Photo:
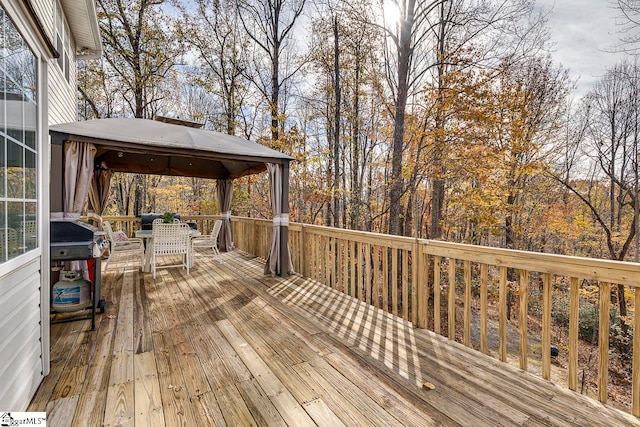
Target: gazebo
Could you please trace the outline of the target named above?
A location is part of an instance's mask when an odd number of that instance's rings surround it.
[[[221,249],[232,250],[230,210],[234,178],[269,171],[271,199],[274,220],[272,241],[265,272],[285,276],[293,271],[288,245],[288,223],[289,163],[294,158],[264,146],[244,139],[212,131],[154,120],[125,118],[107,118],[50,126],[51,155],[50,212],[62,212],[64,217],[78,218],[88,195],[90,205],[97,214],[101,214],[106,204],[109,178],[113,172],[124,172],[208,178],[217,180],[218,199],[224,222],[221,233]]]

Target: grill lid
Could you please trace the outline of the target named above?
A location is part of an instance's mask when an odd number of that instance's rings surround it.
[[[95,233],[99,233],[99,229],[87,223],[76,221],[61,221],[53,220],[50,224],[50,239],[51,243],[70,242],[75,242],[94,241]]]

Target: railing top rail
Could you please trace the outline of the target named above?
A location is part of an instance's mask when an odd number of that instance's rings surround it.
[[[420,239],[418,241],[421,252],[428,255],[465,260],[501,267],[506,267],[542,273],[546,273],[640,287],[640,263],[627,262],[523,251],[475,245]],[[413,238],[361,231],[341,229],[317,225],[297,223],[290,223],[290,230],[297,231],[303,229],[307,232],[320,235],[404,250],[412,250],[417,240]],[[233,220],[241,222],[254,221],[267,226],[273,222],[269,219],[250,218],[233,216]],[[107,217],[112,220],[139,220],[139,218],[128,216]],[[216,218],[220,215],[195,216],[184,216],[189,219],[202,218]]]
[[[423,252],[430,255],[446,257],[526,270],[601,281],[640,287],[640,263],[627,262],[562,255],[531,252],[483,246],[428,240],[421,240]]]
[[[330,237],[346,239],[351,239],[361,243],[365,243],[399,249],[409,250],[413,249],[416,239],[408,237],[390,235],[363,231],[342,229],[331,227],[303,224],[296,224],[304,228],[305,232],[309,232]]]

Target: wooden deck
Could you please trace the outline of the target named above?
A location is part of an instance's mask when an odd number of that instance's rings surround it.
[[[155,282],[150,274],[123,268],[128,261],[110,263],[109,270],[103,274],[103,296],[107,301],[107,312],[98,316],[96,332],[89,331],[89,321],[51,325],[51,372],[40,387],[28,410],[47,411],[49,426],[91,425],[122,426],[286,425],[290,426],[499,425],[640,425],[636,418],[564,389],[426,331],[415,329],[407,322],[302,277],[274,278],[262,275],[264,262],[238,252],[223,254],[220,260],[198,260],[190,275],[178,268],[160,270]],[[431,391],[423,386],[426,382],[436,386]]]

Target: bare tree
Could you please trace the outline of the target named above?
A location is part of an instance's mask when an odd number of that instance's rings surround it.
[[[304,8],[306,0],[236,0],[240,19],[245,32],[254,44],[257,53],[253,57],[255,68],[250,76],[257,88],[268,102],[271,121],[271,136],[272,144],[277,144],[280,138],[281,127],[283,123],[281,103],[282,92],[285,87],[300,69],[304,62],[293,50],[293,35],[296,23],[300,17]]]
[[[427,114],[433,114],[435,141],[432,152],[433,169],[432,184],[432,228],[430,237],[439,238],[441,233],[440,223],[444,206],[445,186],[443,160],[446,151],[444,99],[446,90],[444,77],[456,68],[473,67],[479,70],[499,66],[507,58],[514,63],[526,56],[532,56],[542,48],[546,39],[543,16],[535,13],[532,3],[526,0],[492,1],[469,1],[435,0],[424,2],[412,0],[394,1],[400,12],[399,22],[388,22],[383,24],[387,33],[384,55],[389,91],[393,102],[389,104],[389,113],[393,119],[394,127],[391,148],[391,167],[389,191],[389,233],[398,235],[402,230],[402,216],[401,198],[406,189],[402,178],[403,154],[405,147],[405,125],[407,114],[416,114],[416,106],[407,103],[423,90],[427,83],[437,88],[435,106]],[[472,51],[473,57],[467,54]]]
[[[181,52],[181,48],[175,36],[170,32],[171,24],[169,19],[159,8],[165,0],[140,0],[136,1],[112,0],[97,0],[97,10],[104,49],[103,57],[113,73],[118,77],[121,87],[120,93],[129,109],[129,113],[138,118],[151,118],[153,108],[165,95],[157,89],[164,83],[164,79],[170,75]]]
[[[612,5],[619,10],[620,14],[618,21],[618,25],[620,37],[620,45],[616,47],[624,52],[633,55],[640,55],[640,2],[636,0],[611,0]]]
[[[247,105],[246,98],[250,95],[249,82],[246,78],[248,59],[246,52],[249,40],[240,23],[235,2],[229,3],[221,1],[211,3],[204,0],[196,0],[194,9],[184,9],[182,30],[186,43],[194,49],[197,55],[197,62],[193,69],[190,82],[203,88],[219,101],[220,110],[219,117],[209,117],[215,128],[231,135],[236,135],[238,126],[242,127],[243,107]]]
[[[637,231],[638,205],[638,146],[640,109],[638,99],[640,79],[640,70],[637,63],[625,61],[610,69],[596,84],[584,101],[589,105],[584,109],[583,124],[578,129],[585,128],[581,148],[582,155],[581,162],[586,170],[580,174],[569,173],[567,168],[554,174],[554,178],[561,182],[587,207],[603,234],[610,260],[626,260]],[[624,288],[621,284],[617,289],[617,296],[623,332],[628,329],[623,317],[627,315],[626,300],[624,294]]]

